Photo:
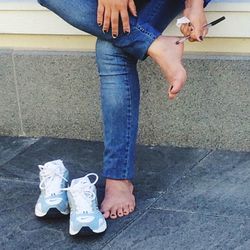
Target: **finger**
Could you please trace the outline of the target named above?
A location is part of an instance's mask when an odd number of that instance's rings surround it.
[[[182,24],[180,28],[180,30],[184,36],[189,36],[193,30],[193,27],[187,24]]]
[[[100,27],[103,23],[104,11],[104,6],[102,4],[98,4],[97,15],[97,22]]]
[[[135,16],[136,18],[137,14],[136,6],[133,0],[129,0],[128,5],[128,7],[133,16]]]
[[[104,32],[108,32],[110,27],[111,16],[111,12],[109,8],[105,9],[104,15],[103,30]]]
[[[208,33],[208,28],[204,28],[203,33],[203,37],[205,37]]]
[[[116,38],[118,36],[119,18],[119,12],[115,10],[113,12],[112,10],[111,18],[112,34],[113,38]]]
[[[126,10],[122,10],[120,13],[123,27],[123,31],[126,32],[130,32],[130,27],[129,18],[128,11]]]
[[[188,39],[191,43],[192,42],[198,41],[197,40],[191,37]]]
[[[190,34],[190,36],[189,41],[192,42],[196,41],[200,41],[201,40],[197,39],[197,33],[194,29]]]
[[[191,36],[194,40],[201,41],[203,40],[203,27],[201,26],[196,26],[193,33],[193,37],[191,34]]]

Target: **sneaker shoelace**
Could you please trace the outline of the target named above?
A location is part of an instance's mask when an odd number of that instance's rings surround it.
[[[78,214],[87,213],[87,214],[92,212],[93,210],[92,203],[94,199],[95,201],[96,196],[95,192],[92,191],[92,186],[93,186],[97,183],[98,179],[98,175],[94,173],[90,173],[83,177],[81,181],[80,181],[74,185],[68,188],[63,189],[65,190],[69,190],[72,195],[73,200],[74,200],[76,212]],[[90,176],[94,176],[95,178],[94,182],[89,182],[86,178]]]
[[[41,180],[39,187],[41,190],[45,191],[45,197],[56,195],[62,192],[63,190],[61,187],[62,180],[68,181],[61,173],[60,175],[60,171],[57,169],[50,168],[50,166],[49,165],[45,166],[39,165]]]

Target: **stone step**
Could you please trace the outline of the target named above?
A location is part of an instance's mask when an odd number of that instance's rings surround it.
[[[189,78],[184,89],[175,101],[169,101],[166,96],[167,86],[159,70],[149,59],[139,63],[139,70],[141,82],[141,100],[139,137],[138,142],[144,144],[154,144],[211,148],[218,148],[250,151],[250,89],[249,85],[250,75],[250,56],[204,55],[186,55],[184,62],[188,71]],[[99,83],[96,69],[94,53],[78,52],[30,51],[23,51],[1,50],[0,55],[0,135],[48,136],[68,138],[79,138],[87,140],[103,140],[100,108]]]

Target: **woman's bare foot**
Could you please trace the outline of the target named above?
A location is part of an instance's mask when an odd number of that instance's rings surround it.
[[[107,179],[106,182],[105,193],[105,197],[101,205],[101,210],[103,213],[105,218],[108,218],[115,219],[119,217],[125,216],[134,211],[135,207],[135,198],[133,194],[133,186],[131,182],[127,180],[121,180]]]
[[[173,37],[159,36],[151,45],[148,50],[148,54],[160,67],[165,77],[170,84],[169,88],[168,93],[170,99],[174,99],[178,92],[181,90],[185,83],[187,77],[186,72],[182,64],[182,58],[183,54],[184,46],[183,44],[176,45],[177,38]]]

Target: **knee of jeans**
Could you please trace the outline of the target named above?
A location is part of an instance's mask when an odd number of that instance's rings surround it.
[[[49,4],[54,2],[54,0],[37,0],[39,4],[45,7],[51,5]]]
[[[37,0],[37,1],[40,5],[44,6],[45,4],[48,0]]]
[[[136,60],[126,53],[121,49],[117,47],[116,47],[110,42],[98,39],[96,45],[96,58],[98,69],[100,75],[115,75],[124,74],[128,73],[128,68],[135,65],[136,64]]]

